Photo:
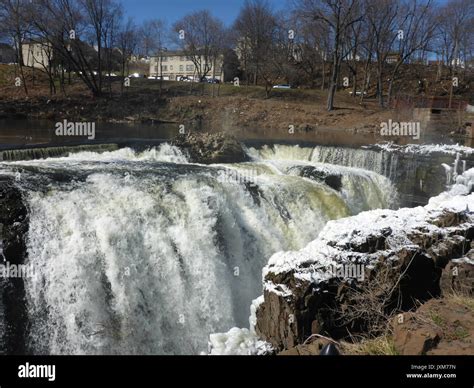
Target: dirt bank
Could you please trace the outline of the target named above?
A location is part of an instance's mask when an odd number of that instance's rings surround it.
[[[166,82],[160,87],[158,83],[147,80],[138,80],[122,93],[116,84],[104,97],[95,98],[79,87],[73,89],[66,95],[49,96],[45,90],[33,89],[28,97],[24,97],[21,90],[11,88],[2,92],[0,98],[0,118],[19,118],[61,120],[65,119],[74,120],[108,122],[169,122],[190,126],[194,129],[218,130],[239,129],[278,129],[299,132],[308,132],[320,129],[343,129],[359,132],[372,132],[380,129],[380,122],[394,117],[395,112],[380,109],[374,101],[368,101],[361,105],[345,91],[338,92],[336,99],[336,109],[330,113],[325,110],[326,92],[318,90],[274,90],[270,98],[266,98],[262,87],[245,87],[237,88],[231,85],[221,85],[213,90],[211,85],[193,85],[175,82]]]

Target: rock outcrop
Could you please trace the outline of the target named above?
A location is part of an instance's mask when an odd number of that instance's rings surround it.
[[[337,339],[345,338],[349,333],[375,333],[380,327],[376,326],[377,315],[383,315],[396,311],[408,311],[414,309],[418,304],[442,295],[442,288],[472,288],[472,269],[469,261],[464,260],[474,238],[474,213],[468,209],[474,209],[474,196],[469,185],[455,185],[451,192],[432,199],[427,206],[412,209],[404,208],[396,211],[378,210],[362,213],[357,216],[329,222],[316,240],[298,252],[281,252],[274,255],[263,270],[264,293],[256,311],[255,331],[258,336],[279,351],[300,346],[313,334],[321,334]],[[448,271],[452,274],[454,264],[459,266],[455,281],[449,278]],[[435,333],[430,337],[434,343],[438,340]]]
[[[441,286],[442,292],[446,294],[451,293],[456,293],[474,296],[474,249],[471,249],[464,258],[451,260],[445,267],[441,277]]]
[[[405,355],[423,355],[427,354],[440,355],[472,355],[474,351],[474,310],[465,305],[444,299],[432,299],[421,306],[416,311],[402,314],[393,319],[393,339],[395,348],[398,354]]]
[[[196,163],[208,164],[217,163],[238,163],[248,161],[249,157],[244,150],[241,143],[235,138],[224,133],[192,133],[185,135],[180,135],[173,140],[172,144],[186,151],[189,155],[191,162]]]
[[[15,184],[13,178],[2,176],[0,178],[0,246],[1,250],[0,261],[0,265],[4,265],[8,264],[18,265],[23,263],[26,255],[25,237],[28,230],[28,223],[27,210],[22,199],[22,193]],[[19,278],[0,278],[0,294],[6,329],[4,333],[1,333],[7,354],[25,354],[25,335],[27,323],[24,299],[25,293],[23,279]]]
[[[342,175],[329,171],[325,168],[310,166],[297,166],[289,170],[295,170],[299,176],[307,178],[323,183],[327,185],[335,190],[340,191],[342,187]]]

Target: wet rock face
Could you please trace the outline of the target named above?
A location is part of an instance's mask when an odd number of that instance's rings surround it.
[[[2,247],[3,255],[0,259],[1,265],[6,263],[18,265],[23,263],[26,256],[26,247],[25,238],[28,228],[28,223],[27,210],[22,199],[22,194],[9,177],[0,177],[0,236]],[[27,316],[25,308],[25,294],[23,278],[1,278],[2,286],[0,290],[1,303],[3,304],[5,320],[6,332],[2,334],[7,354],[25,354],[25,335],[27,324]]]
[[[172,144],[187,151],[190,157],[191,162],[204,164],[221,163],[238,163],[248,161],[249,157],[245,152],[240,142],[236,139],[224,133],[208,133],[196,134],[193,133],[185,135],[180,135],[173,140]]]
[[[27,211],[22,200],[22,194],[19,189],[15,186],[12,179],[5,177],[0,177],[0,226],[1,224],[0,234],[3,244],[3,253],[5,257],[10,263],[17,264],[23,263],[25,252],[25,244],[23,238],[28,228],[27,217]]]
[[[300,176],[321,182],[327,185],[335,190],[340,191],[342,187],[342,175],[328,172],[311,166],[306,166],[302,168],[301,167]]]
[[[389,178],[395,185],[401,196],[402,206],[417,206],[426,204],[430,198],[437,195],[446,190],[447,183],[447,172],[444,166],[448,166],[452,169],[451,173],[462,174],[464,170],[474,167],[474,153],[461,151],[457,154],[455,151],[449,150],[445,152],[441,150],[436,151],[427,152],[430,146],[397,146],[383,147],[379,145],[365,147],[365,149],[384,154],[382,172],[375,170],[375,172],[381,173]],[[366,169],[373,170],[369,164]],[[459,155],[459,161],[455,161]]]
[[[289,349],[301,344],[312,335],[330,330],[333,326],[330,308],[334,303],[334,297],[337,293],[337,282],[329,282],[318,288],[312,283],[293,279],[289,273],[288,278],[283,277],[280,284],[287,284],[295,294],[291,296],[286,296],[268,290],[264,290],[264,303],[260,305],[256,312],[257,321],[255,329],[257,334],[272,345],[277,350]],[[266,280],[273,281],[278,281],[270,275]]]
[[[258,335],[279,351],[302,345],[313,334],[322,334],[337,339],[345,338],[348,333],[356,334],[371,331],[372,326],[363,310],[371,308],[370,301],[384,299],[382,314],[394,311],[408,311],[419,303],[441,295],[440,279],[443,288],[450,286],[454,288],[472,288],[472,267],[465,262],[457,263],[454,259],[463,257],[470,248],[474,230],[471,215],[463,211],[447,210],[443,212],[427,213],[427,219],[420,221],[404,233],[383,226],[379,229],[372,228],[370,233],[364,235],[356,230],[348,231],[347,239],[323,241],[325,245],[316,245],[332,263],[364,263],[364,277],[362,281],[334,276],[323,276],[328,270],[322,265],[309,271],[311,264],[307,261],[302,261],[295,267],[283,270],[274,268],[270,265],[264,275],[264,301],[256,311],[257,320],[255,329]],[[459,267],[458,277],[453,280],[448,275],[454,264]],[[435,333],[425,341],[434,343],[438,340]],[[398,240],[404,241],[398,246],[393,242]],[[349,314],[354,319],[344,320]]]

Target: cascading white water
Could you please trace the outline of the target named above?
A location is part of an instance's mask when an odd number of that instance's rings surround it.
[[[39,189],[28,189],[29,222],[27,263],[36,267],[36,276],[25,279],[30,330],[28,344],[34,353],[59,354],[196,354],[206,349],[209,334],[248,324],[248,307],[252,299],[261,294],[261,269],[272,254],[281,250],[299,249],[315,238],[328,220],[347,216],[369,208],[390,207],[395,190],[387,179],[374,173],[348,168],[318,164],[307,161],[256,158],[250,163],[205,166],[190,164],[179,150],[167,144],[140,154],[128,149],[99,154],[87,152],[61,158],[0,164],[1,171],[21,169],[24,179],[43,174],[48,183]],[[298,175],[300,165],[313,165],[342,175],[342,190],[337,191],[324,184]],[[82,179],[55,179],[58,174]]]
[[[315,163],[321,163],[332,164],[368,170],[387,177],[391,178],[394,174],[397,168],[397,157],[396,153],[377,152],[372,150],[358,148],[325,146],[305,147],[286,145],[275,145],[271,147],[266,146],[258,150],[251,148],[249,151],[251,155],[260,158],[276,160],[274,159],[309,161]]]

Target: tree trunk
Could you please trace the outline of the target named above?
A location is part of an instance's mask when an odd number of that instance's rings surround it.
[[[321,90],[324,90],[325,86],[325,81],[326,83],[325,76],[326,69],[325,66],[325,62],[323,59],[322,64],[322,81]]]
[[[331,112],[334,108],[334,101],[335,93],[337,88],[338,70],[339,65],[338,62],[338,57],[336,52],[334,55],[330,85],[329,90],[327,102],[327,110]]]
[[[377,91],[379,103],[380,107],[384,107],[383,87],[383,76],[382,71],[380,66],[379,64],[378,72],[377,87]]]

